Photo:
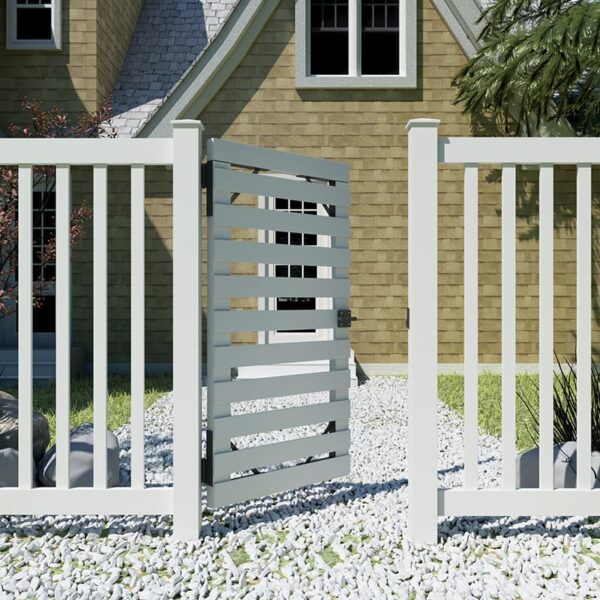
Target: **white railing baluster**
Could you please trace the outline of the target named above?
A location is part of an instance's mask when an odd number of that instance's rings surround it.
[[[33,486],[32,472],[33,468],[33,275],[33,171],[31,165],[21,165],[18,171],[18,320],[19,333],[18,354],[18,446],[19,454],[18,479],[20,488],[27,489]]]
[[[577,164],[577,326],[577,485],[577,489],[590,489],[592,480],[591,461],[591,319],[592,315],[591,296],[592,245],[591,190],[591,164]]]
[[[469,489],[477,489],[478,483],[478,169],[477,165],[465,165],[464,186],[465,215],[464,220],[464,320],[464,409],[465,487]]]
[[[554,190],[553,181],[554,173],[552,165],[545,164],[540,166],[539,182],[539,372],[539,481],[541,489],[550,490],[554,488],[553,475],[553,356],[553,264],[553,238]]]
[[[174,157],[173,174],[173,332],[174,444],[174,536],[179,539],[198,539],[201,522],[201,416],[202,396],[201,383],[202,361],[201,349],[202,323],[201,288],[201,185],[200,172],[201,164],[202,124],[198,121],[185,120],[173,122]]]
[[[140,489],[144,487],[145,480],[144,407],[145,377],[145,212],[144,208],[145,192],[145,171],[144,166],[136,165],[131,168],[131,487]]]
[[[107,215],[108,211],[107,174],[107,165],[95,165],[93,171],[93,329],[93,403],[94,433],[93,437],[94,451],[94,488],[103,489],[107,488],[107,320],[108,316],[107,305]]]
[[[502,224],[501,275],[502,297],[501,323],[502,387],[502,453],[503,485],[504,489],[515,489],[516,481],[516,401],[515,397],[516,393],[516,169],[514,164],[504,164],[502,168]]]
[[[71,255],[70,232],[71,208],[71,174],[69,165],[57,165],[56,170],[56,486],[60,489],[68,489],[70,485],[70,397],[71,393],[70,370],[71,336]]]
[[[408,456],[409,462],[408,511],[408,530],[411,541],[418,543],[434,543],[437,539],[437,375],[438,307],[437,272],[438,188],[438,131],[439,121],[431,119],[416,119],[408,122],[408,208],[409,316],[408,349],[409,355],[408,400]]]

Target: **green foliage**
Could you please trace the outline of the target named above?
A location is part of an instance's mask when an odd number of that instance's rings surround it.
[[[502,414],[501,405],[501,376],[497,374],[486,373],[479,376],[478,387],[478,424],[482,430],[494,436],[501,437],[501,420]],[[533,403],[537,390],[537,375],[523,374],[517,376],[517,386],[520,391],[521,396],[517,397],[516,406],[516,423],[517,447],[521,452],[537,445],[537,438],[532,444],[532,433],[537,434],[537,421],[530,412],[523,399],[529,399],[531,407],[537,412],[537,402]],[[464,376],[456,374],[438,376],[438,388],[439,398],[451,408],[460,414],[464,415]]]
[[[130,422],[131,409],[130,383],[129,376],[115,375],[108,378],[108,427],[111,431],[115,431],[123,425]],[[87,422],[93,422],[93,386],[91,377],[81,377],[72,380],[71,403],[71,428]],[[46,416],[49,423],[51,438],[50,446],[55,443],[56,412],[55,407],[55,389],[53,385],[48,386],[36,385],[34,389],[34,408]],[[172,389],[171,376],[146,376],[145,407],[149,408],[155,401]],[[7,392],[17,396],[19,390],[6,388]]]
[[[557,360],[560,369],[554,376],[553,390],[554,418],[553,424],[554,434],[554,443],[561,443],[577,440],[577,374],[572,364],[566,361],[566,368]],[[592,396],[591,424],[592,432],[592,451],[600,451],[600,372],[597,366],[593,363],[592,370],[591,386]],[[534,396],[536,401],[534,406],[531,393],[524,394],[519,388],[517,393],[527,408],[535,424],[535,431],[538,431],[538,416],[537,405],[539,401],[539,389],[536,383]],[[534,445],[537,445],[537,437],[530,432],[530,439]]]
[[[484,25],[480,38],[483,47],[457,74],[454,81],[457,91],[456,103],[462,104],[464,113],[477,118],[485,114],[502,121],[507,129],[511,116],[516,122],[515,134],[523,131],[530,133],[542,123],[566,117],[580,135],[598,135],[600,131],[600,3],[594,0],[498,0],[485,11],[480,20]]]

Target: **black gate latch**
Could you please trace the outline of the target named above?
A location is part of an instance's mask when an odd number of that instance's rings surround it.
[[[351,322],[359,320],[351,315],[351,311],[346,309],[337,311],[338,321],[338,328],[347,328],[351,327]]]

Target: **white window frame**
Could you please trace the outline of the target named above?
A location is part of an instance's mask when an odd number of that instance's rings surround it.
[[[21,40],[17,39],[17,4],[16,0],[6,0],[6,45],[7,49],[22,50],[60,50],[62,47],[62,0],[52,0],[51,8],[47,9],[52,11],[51,23],[52,25],[52,39],[48,40]]]
[[[361,0],[349,0],[348,31],[349,73],[342,75],[310,75],[310,0],[296,0],[296,88],[417,88],[417,39],[416,0],[399,0],[399,33],[400,73],[396,75],[362,75],[360,62],[361,16]]]
[[[320,341],[333,339],[333,332],[329,330],[318,330],[314,332],[285,332],[273,331],[259,332],[258,339],[259,344],[296,342],[305,341]],[[277,298],[259,298],[258,306],[259,310],[276,310],[276,304]],[[259,230],[258,235],[258,243],[275,243],[275,231]],[[258,272],[259,276],[275,277],[275,265],[269,264],[259,264]],[[316,310],[325,310],[333,308],[332,298],[316,298]],[[259,208],[275,210],[275,198],[260,196],[259,201]],[[332,278],[332,272],[331,267],[317,266],[317,278]],[[317,247],[331,247],[331,237],[323,235],[317,235]],[[317,214],[321,216],[328,216],[322,204],[317,204]]]

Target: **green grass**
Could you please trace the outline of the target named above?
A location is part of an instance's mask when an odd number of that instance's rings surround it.
[[[108,427],[112,432],[130,421],[130,376],[114,375],[108,378]],[[92,377],[81,377],[72,380],[71,399],[71,429],[85,422],[93,422],[93,392]],[[51,438],[50,445],[54,444],[56,415],[55,410],[55,389],[53,385],[34,385],[34,408],[45,415],[49,423]],[[150,407],[154,402],[172,389],[172,383],[171,376],[146,376],[145,407]],[[1,387],[1,389],[17,397],[18,393],[16,388]]]
[[[497,437],[501,437],[501,375],[489,374],[480,374],[478,383],[479,399],[479,425],[481,429]],[[464,414],[464,379],[462,375],[439,375],[438,380],[438,391],[440,399],[457,412],[462,415]],[[536,445],[534,441],[537,437],[537,428],[531,415],[522,400],[517,395],[516,402],[516,423],[517,445],[520,451],[528,450]],[[517,375],[517,391],[526,397],[533,410],[537,412],[538,402],[537,392],[535,387],[538,377],[532,374]]]

